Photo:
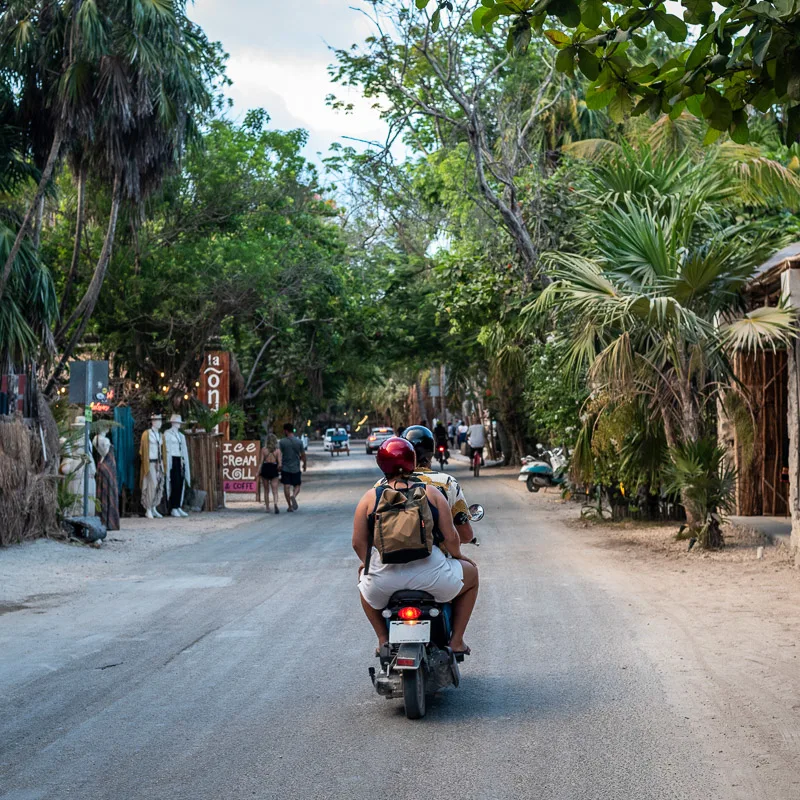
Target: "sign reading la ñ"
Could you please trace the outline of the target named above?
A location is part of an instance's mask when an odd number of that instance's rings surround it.
[[[199,400],[203,403],[213,412],[227,406],[229,402],[230,370],[230,353],[221,351],[205,352],[201,370],[199,396]],[[223,421],[215,428],[215,432],[221,433],[225,439],[229,439],[229,422]]]

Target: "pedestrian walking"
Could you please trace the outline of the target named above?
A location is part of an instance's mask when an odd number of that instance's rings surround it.
[[[302,462],[302,472],[306,472],[307,464],[307,457],[301,442],[294,434],[294,426],[287,422],[284,426],[284,436],[279,443],[282,460],[281,481],[284,487],[284,493],[287,504],[287,511],[292,512],[298,510],[297,496],[300,492],[302,480],[301,466]]]
[[[282,455],[277,436],[273,433],[269,433],[261,452],[260,475],[263,482],[265,503],[267,514],[270,510],[270,493],[273,499],[275,515],[279,513],[278,502],[278,495],[279,473],[282,467]]]
[[[484,466],[484,462],[483,451],[486,444],[486,434],[485,429],[478,416],[476,415],[473,420],[473,424],[468,428],[467,437],[468,444],[471,450],[469,458],[473,458],[476,451],[480,453],[481,466]]]

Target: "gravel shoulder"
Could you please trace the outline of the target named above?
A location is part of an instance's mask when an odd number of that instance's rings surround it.
[[[782,543],[772,545],[761,533],[733,526],[726,526],[726,548],[718,552],[688,551],[687,541],[675,541],[678,523],[659,524],[591,522],[581,519],[579,505],[562,502],[556,491],[530,495],[529,504],[548,515],[575,544],[575,559],[613,594],[626,597],[631,611],[639,620],[639,645],[659,665],[658,679],[670,687],[670,697],[697,737],[707,743],[707,750],[733,797],[773,799],[800,797],[800,771],[796,757],[800,741],[800,703],[795,686],[800,665],[800,572],[793,567],[788,548]],[[762,559],[756,558],[760,547],[764,548]]]
[[[121,519],[121,531],[111,531],[99,548],[44,538],[0,550],[0,615],[31,603],[40,603],[84,590],[92,583],[112,575],[132,570],[136,564],[170,549],[192,545],[210,534],[250,524],[257,515],[264,515],[263,507],[253,502],[237,502],[229,509],[211,513],[198,513],[184,519],[168,517],[158,520],[135,517]]]

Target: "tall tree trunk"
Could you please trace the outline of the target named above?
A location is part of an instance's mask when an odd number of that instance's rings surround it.
[[[71,295],[72,288],[76,278],[80,260],[81,244],[81,238],[83,233],[85,206],[85,193],[87,177],[87,167],[82,164],[78,177],[78,187],[76,221],[72,258],[69,272],[66,279],[60,306],[60,313],[62,318],[66,313]]]
[[[420,423],[425,419],[426,411],[422,390],[421,384],[419,380],[414,383],[416,401],[418,409],[418,418]],[[416,422],[412,422],[412,424],[419,424]]]
[[[92,314],[102,287],[111,255],[115,233],[118,214],[121,202],[122,184],[121,177],[117,175],[114,182],[111,207],[107,231],[103,246],[91,280],[83,297],[67,321],[64,322],[57,337],[63,340],[71,326],[80,320],[82,315],[86,322]]]
[[[446,375],[446,370],[443,364],[440,367],[439,385],[440,383],[440,417],[445,426],[447,423],[447,416],[445,387]]]
[[[44,194],[40,197],[36,212],[33,234],[33,248],[38,253],[40,248],[41,238],[41,232],[43,220],[45,198]]]
[[[33,199],[29,206],[21,224],[0,276],[0,298],[1,300],[13,266],[32,221],[46,190],[47,186],[50,182],[60,153],[63,140],[63,129],[60,123],[56,129],[47,162],[43,171]]]
[[[110,214],[103,246],[91,280],[84,295],[70,319],[62,329],[63,334],[75,322],[80,320],[64,350],[60,360],[48,382],[45,391],[50,392],[85,330],[98,301],[110,261],[122,195],[122,181],[120,175],[115,175]]]

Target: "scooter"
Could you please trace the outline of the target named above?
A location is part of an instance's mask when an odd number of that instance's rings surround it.
[[[517,481],[525,482],[529,492],[537,492],[544,487],[559,486],[565,483],[567,476],[567,468],[568,464],[565,450],[562,446],[549,451],[545,450],[542,444],[537,444],[537,456],[527,456],[522,459],[522,465]]]
[[[440,467],[440,471],[444,471],[444,466],[447,465],[449,457],[449,453],[445,444],[437,444],[436,449],[436,457],[439,463]]]
[[[418,719],[424,717],[427,709],[427,697],[449,686],[458,687],[461,679],[459,665],[465,659],[463,654],[455,654],[449,646],[452,630],[452,603],[439,603],[427,591],[403,590],[393,594],[382,614],[386,620],[390,641],[379,650],[380,670],[369,667],[369,674],[377,693],[388,699],[402,698],[407,719]],[[484,508],[476,503],[469,508],[471,522],[476,522],[484,517]]]

